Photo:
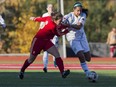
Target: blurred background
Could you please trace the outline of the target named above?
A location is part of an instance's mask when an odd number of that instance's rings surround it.
[[[42,16],[42,14],[46,12],[46,6],[48,3],[52,3],[54,6],[55,10],[61,11],[60,10],[60,3],[59,5],[60,0],[0,0],[0,16],[1,14],[6,24],[6,28],[2,29],[4,28],[0,27],[0,54],[28,54],[33,37],[36,33],[37,32],[39,27],[39,23],[36,23],[28,19],[32,16],[38,17],[36,16]],[[73,11],[73,4],[78,1],[79,1],[83,4],[84,8],[88,9],[89,11],[89,12],[85,26],[85,30],[89,43],[91,50],[92,56],[107,57],[109,57],[109,46],[106,44],[108,33],[111,31],[112,27],[116,27],[116,0],[63,0],[64,2],[64,14],[66,14],[72,11]],[[70,48],[68,43],[66,39],[66,51],[67,57],[74,56],[75,56],[71,49]],[[60,42],[59,40],[60,45],[59,50],[62,56],[62,37],[60,37]]]

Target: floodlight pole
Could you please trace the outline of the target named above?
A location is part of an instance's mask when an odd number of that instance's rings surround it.
[[[64,58],[68,57],[66,55],[66,46],[65,35],[62,36],[63,49],[63,58]],[[58,3],[59,1],[60,10],[63,15],[64,15],[64,2],[63,1],[65,0],[59,0]]]

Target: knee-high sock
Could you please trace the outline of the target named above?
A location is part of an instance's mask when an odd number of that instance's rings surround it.
[[[44,68],[47,68],[48,64],[48,52],[46,50],[43,54],[43,60]]]
[[[56,63],[59,69],[61,74],[64,72],[64,65],[62,60],[60,56],[59,58],[56,58]]]
[[[25,70],[31,63],[28,62],[28,59],[26,59],[21,69],[21,72],[24,72]]]
[[[81,63],[81,66],[85,73],[87,74],[89,70],[87,65],[85,61],[84,63]]]

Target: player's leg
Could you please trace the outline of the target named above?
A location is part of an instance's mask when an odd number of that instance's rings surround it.
[[[110,46],[110,57],[113,57],[114,55],[114,46]]]
[[[91,61],[91,55],[89,45],[87,39],[85,37],[85,39],[81,41],[81,45],[83,48],[84,52],[85,60],[89,62]]]
[[[78,53],[76,54],[79,59],[81,66],[86,75],[89,73],[87,72],[91,72],[90,71],[87,65],[84,54],[83,55],[83,51],[78,51],[80,52],[76,52]]]
[[[83,52],[84,50],[81,44],[83,44],[79,41],[75,40],[71,41],[70,40],[70,45],[72,49],[79,59],[80,63],[81,66],[86,75],[88,74],[89,70],[88,66],[87,65],[85,56]]]
[[[52,42],[56,47],[58,50],[58,44],[59,46],[58,40],[58,36],[55,35],[51,41],[52,41]],[[57,67],[56,60],[55,62],[55,57],[53,56],[54,67]]]
[[[90,51],[86,52],[84,54],[86,61],[90,62],[91,60],[91,55]]]
[[[47,72],[48,60],[48,52],[46,51],[44,51],[43,56],[43,62],[44,66],[43,70],[46,74]]]
[[[56,59],[55,59],[57,64],[58,64],[59,69],[61,73],[64,71],[64,67],[63,62],[57,49],[54,45],[48,49],[47,52],[53,55]]]
[[[30,54],[29,58],[25,60],[25,61],[21,69],[19,74],[19,78],[22,79],[24,78],[24,73],[26,68],[32,63],[33,63],[33,62],[36,58],[36,57],[40,52],[42,49],[42,45],[44,44],[39,44],[40,42],[40,40],[36,38],[34,38],[31,45]]]
[[[33,62],[35,59],[37,57],[31,54],[29,55],[31,56],[27,59],[25,61],[21,69],[19,74],[19,78],[22,79],[24,78],[24,73],[26,68],[32,63],[33,63]]]
[[[116,44],[114,47],[114,56],[112,57],[116,57]]]
[[[47,52],[51,54],[55,57],[56,63],[58,67],[63,78],[65,78],[69,75],[70,71],[68,70],[64,71],[64,67],[63,60],[62,60],[58,51],[56,47],[54,45],[48,49]]]
[[[53,57],[54,67],[57,67],[56,61],[54,55]]]

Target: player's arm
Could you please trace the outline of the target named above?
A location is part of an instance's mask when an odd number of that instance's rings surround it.
[[[78,24],[72,24],[69,26],[78,30],[81,29],[82,25],[82,23],[78,22]]]
[[[83,15],[80,19],[77,24],[72,24],[71,27],[77,29],[77,30],[81,29],[81,28],[85,23],[86,18],[86,14],[84,12]]]
[[[56,30],[57,36],[61,36],[64,35],[69,32],[68,27],[70,26],[65,26],[61,24],[58,26],[57,26]]]
[[[79,30],[80,28],[81,30],[82,25],[82,24],[83,23],[79,22],[76,24],[71,24],[71,19],[70,21],[71,17],[70,19],[70,13],[69,15],[65,15],[63,18],[62,23],[63,25],[67,26],[67,25],[71,27]]]
[[[30,20],[41,22],[45,22],[48,17],[30,17]]]
[[[70,25],[71,27],[76,29],[79,30],[80,30],[82,26],[84,26],[86,20],[86,16],[87,16],[84,12],[82,16],[80,16],[79,22],[78,20],[77,24],[72,24]]]
[[[109,32],[106,44],[109,44],[110,40],[110,34]]]

